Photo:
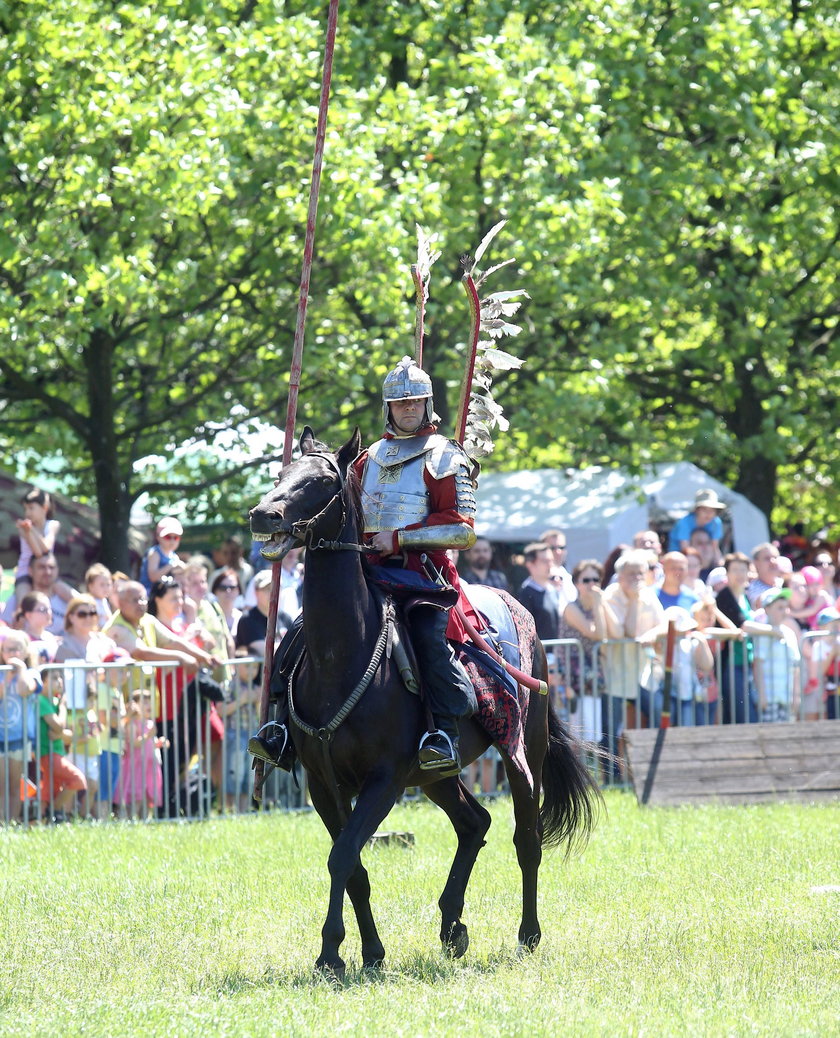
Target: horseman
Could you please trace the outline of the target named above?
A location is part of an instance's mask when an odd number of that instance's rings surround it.
[[[457,571],[446,550],[470,548],[474,542],[475,499],[472,462],[459,443],[436,433],[430,377],[407,355],[385,378],[383,389],[384,435],[356,459],[354,467],[360,481],[365,541],[377,552],[369,557],[379,583],[409,584],[413,581],[419,594],[441,590],[427,578],[430,572],[460,593]],[[458,720],[472,715],[476,707],[475,692],[464,668],[455,655],[449,640],[463,642],[466,636],[456,613],[446,605],[424,603],[411,609],[412,642],[418,659],[427,704],[435,725],[422,736],[418,752],[420,767],[444,776],[458,773],[461,767],[458,746]],[[285,722],[288,712],[282,681],[273,688],[280,700],[279,721],[271,722],[248,743],[251,754],[290,771],[295,753]],[[277,653],[282,670],[285,653],[282,645]],[[462,596],[460,605],[471,615],[471,608]]]

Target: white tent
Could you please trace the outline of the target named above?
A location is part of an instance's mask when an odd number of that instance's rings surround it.
[[[765,515],[740,494],[729,489],[689,462],[656,465],[635,476],[619,470],[592,467],[581,471],[547,469],[483,474],[479,479],[476,532],[494,541],[521,544],[537,539],[549,527],[564,530],[569,548],[568,565],[591,556],[602,561],[618,543],[631,543],[634,534],[644,529],[670,527],[673,521],[693,509],[696,490],[710,487],[728,506],[726,516],[731,524],[734,549],[748,553],[758,544],[770,538]]]

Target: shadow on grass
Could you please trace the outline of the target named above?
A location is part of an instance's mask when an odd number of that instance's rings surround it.
[[[218,994],[234,995],[262,989],[282,987],[293,989],[330,988],[337,990],[376,985],[400,984],[408,980],[434,985],[468,975],[478,976],[491,975],[529,959],[513,949],[509,951],[503,949],[478,959],[451,960],[442,953],[414,953],[391,964],[387,963],[378,969],[363,967],[351,961],[347,965],[343,981],[313,968],[307,970],[267,967],[260,976],[245,971],[232,970],[215,977],[207,977],[200,985],[201,992],[214,991]]]

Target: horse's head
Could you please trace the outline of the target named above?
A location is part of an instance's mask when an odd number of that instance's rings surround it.
[[[283,469],[274,487],[249,514],[253,540],[266,541],[260,553],[272,562],[281,560],[294,546],[312,543],[320,538],[336,539],[340,533],[346,511],[344,492],[349,467],[360,452],[361,441],[359,429],[355,429],[349,440],[334,454],[315,438],[312,429],[307,426],[299,439],[301,457]]]

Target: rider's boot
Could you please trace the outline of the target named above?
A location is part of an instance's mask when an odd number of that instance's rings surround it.
[[[269,684],[270,700],[276,704],[275,720],[264,724],[256,734],[249,739],[248,751],[253,757],[286,771],[291,771],[296,757],[295,748],[288,731],[289,673],[303,650],[302,625],[302,614],[292,624],[275,652],[272,674]]]
[[[441,778],[458,774],[461,769],[458,745],[459,732],[457,719],[452,715],[434,717],[436,728],[433,732],[425,732],[421,739],[418,754],[421,771],[432,771]]]
[[[276,721],[271,721],[259,729],[258,733],[249,739],[248,752],[256,759],[260,759],[273,766],[291,772],[296,756],[294,745],[289,735],[287,725]]]

